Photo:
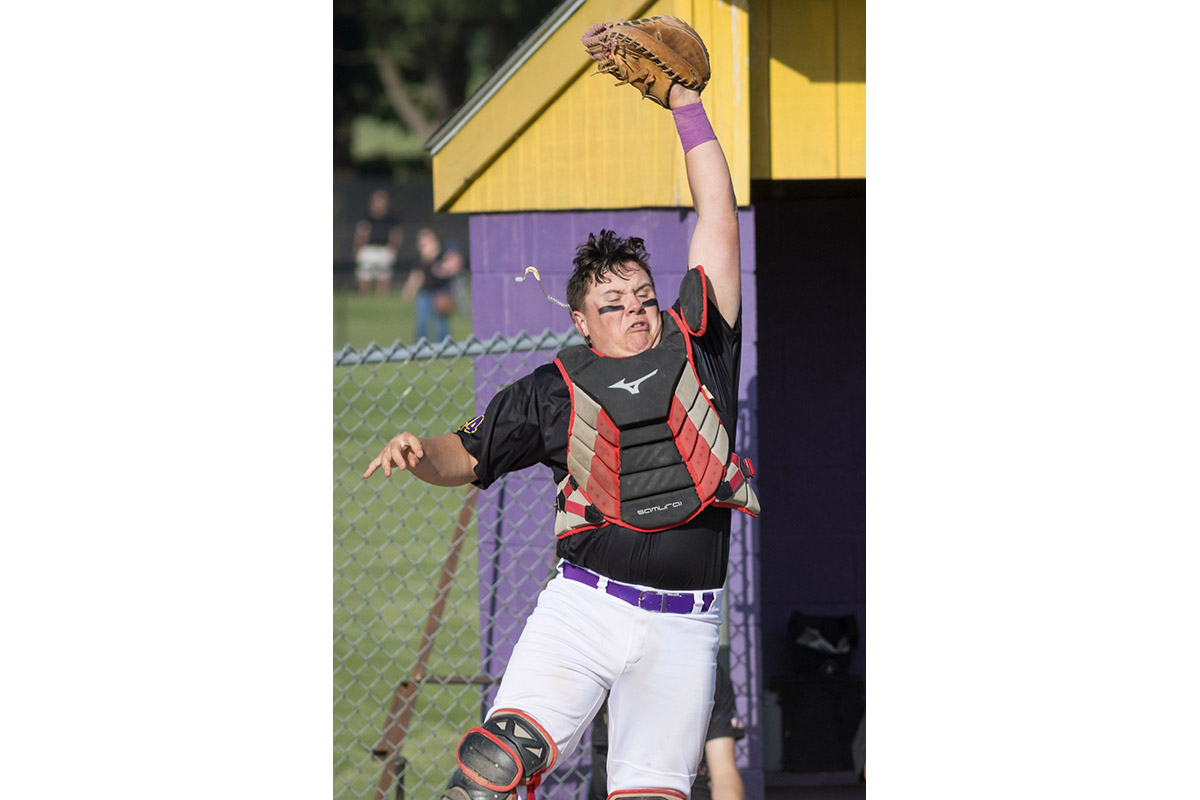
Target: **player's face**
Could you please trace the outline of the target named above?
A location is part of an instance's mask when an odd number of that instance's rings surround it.
[[[437,255],[440,248],[439,243],[434,233],[427,229],[421,229],[417,235],[416,246],[420,256],[427,261],[432,261]]]
[[[656,344],[661,330],[661,317],[653,284],[644,270],[635,264],[629,264],[626,276],[609,274],[608,281],[592,284],[581,311],[571,312],[577,329],[585,337],[590,337],[593,349],[607,356],[620,357],[635,355]]]

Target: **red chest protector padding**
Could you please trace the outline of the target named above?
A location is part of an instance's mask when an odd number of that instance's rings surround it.
[[[605,357],[583,345],[561,350],[555,362],[572,392],[572,418],[568,449],[568,475],[558,487],[556,533],[562,536],[609,522],[648,532],[674,527],[690,519],[712,502],[757,514],[758,504],[748,481],[750,465],[731,453],[726,429],[697,376],[685,327],[694,335],[704,332],[707,290],[702,269],[690,270],[681,287],[681,316],[670,310],[663,313],[661,342],[653,348],[628,358]]]

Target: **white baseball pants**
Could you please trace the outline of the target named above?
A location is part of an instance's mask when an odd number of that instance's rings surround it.
[[[709,611],[680,614],[642,610],[604,592],[604,580],[598,589],[565,578],[560,570],[543,591],[514,649],[490,715],[499,709],[517,709],[534,718],[554,740],[560,761],[575,749],[609,691],[609,792],[637,789],[670,789],[687,797],[702,753],[712,705],[723,589],[719,589]]]

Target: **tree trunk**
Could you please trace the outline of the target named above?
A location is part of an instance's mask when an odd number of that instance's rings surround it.
[[[416,133],[423,139],[428,139],[436,129],[437,124],[425,118],[413,102],[400,74],[389,56],[380,51],[371,51],[371,57],[377,69],[380,79],[390,103],[400,118],[408,128]]]

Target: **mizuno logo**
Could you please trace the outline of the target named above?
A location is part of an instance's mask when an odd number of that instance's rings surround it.
[[[624,378],[606,388],[619,389],[623,389],[634,395],[639,394],[639,390],[640,384],[657,373],[657,368],[654,371],[628,384]]]

